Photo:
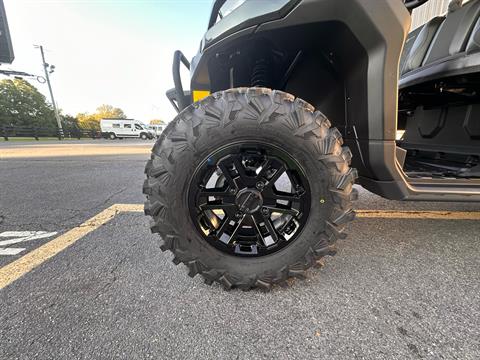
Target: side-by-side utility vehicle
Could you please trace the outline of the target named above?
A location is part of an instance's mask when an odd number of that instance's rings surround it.
[[[179,113],[158,139],[146,168],[146,179],[143,190],[147,197],[145,213],[152,217],[151,229],[162,237],[162,250],[171,250],[175,263],[185,263],[191,276],[201,274],[207,283],[218,282],[228,289],[234,287],[246,290],[256,287],[268,289],[275,284],[284,285],[290,277],[303,277],[306,269],[322,262],[323,256],[335,254],[335,240],[344,237],[343,228],[356,217],[351,204],[358,194],[353,186],[356,181],[365,188],[388,199],[438,201],[480,201],[480,0],[457,2],[446,14],[436,17],[409,34],[412,10],[428,0],[216,0],[213,5],[208,27],[197,54],[190,63],[179,50],[174,54],[173,75],[175,87],[166,94]],[[180,76],[181,63],[189,68],[191,75],[190,91],[184,91]]]

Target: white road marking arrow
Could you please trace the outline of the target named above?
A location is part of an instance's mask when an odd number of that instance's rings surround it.
[[[51,237],[57,234],[57,232],[35,231],[8,231],[0,233],[0,238],[9,238],[6,240],[0,240],[0,256],[16,255],[21,252],[27,249],[23,248],[15,248],[11,247],[7,248],[1,248],[2,246],[6,246],[16,244],[23,242],[45,238]]]

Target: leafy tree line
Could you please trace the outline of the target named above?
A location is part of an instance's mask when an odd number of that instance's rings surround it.
[[[22,79],[6,79],[0,81],[0,127],[5,126],[24,126],[39,127],[56,128],[57,126],[53,108],[51,104],[47,102],[45,97],[38,89],[28,82]],[[62,122],[62,126],[66,129],[82,128],[85,129],[100,129],[99,121],[103,118],[127,118],[122,109],[114,107],[110,105],[100,105],[94,113],[81,113],[76,116],[66,115],[61,114]]]
[[[77,116],[78,125],[83,128],[89,128],[100,129],[99,123],[102,118],[113,118],[126,119],[127,117],[124,112],[120,108],[116,108],[110,105],[102,105],[97,108],[95,113],[91,114],[87,113],[79,113]]]
[[[27,126],[50,127],[55,127],[56,123],[53,109],[51,105],[46,102],[45,96],[38,91],[35,87],[28,82],[22,79],[13,79],[0,80],[0,126],[8,125]]]

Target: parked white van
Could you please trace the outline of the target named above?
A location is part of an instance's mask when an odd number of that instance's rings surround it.
[[[104,138],[114,139],[119,138],[119,139],[126,138],[140,138],[144,140],[150,139],[154,139],[154,133],[150,130],[148,126],[137,120],[131,119],[106,119],[108,118],[100,120],[101,133]]]

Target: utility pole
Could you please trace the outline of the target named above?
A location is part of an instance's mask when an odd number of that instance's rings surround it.
[[[45,57],[43,47],[43,46],[39,45],[41,46],[36,45],[35,47],[39,48],[41,53],[42,59],[42,64],[44,69],[46,80],[51,98],[55,116],[59,130],[60,135],[63,139],[63,129],[58,111],[54,97],[53,92],[50,81],[49,74],[53,72],[55,68],[56,67],[47,63],[46,64]]]

